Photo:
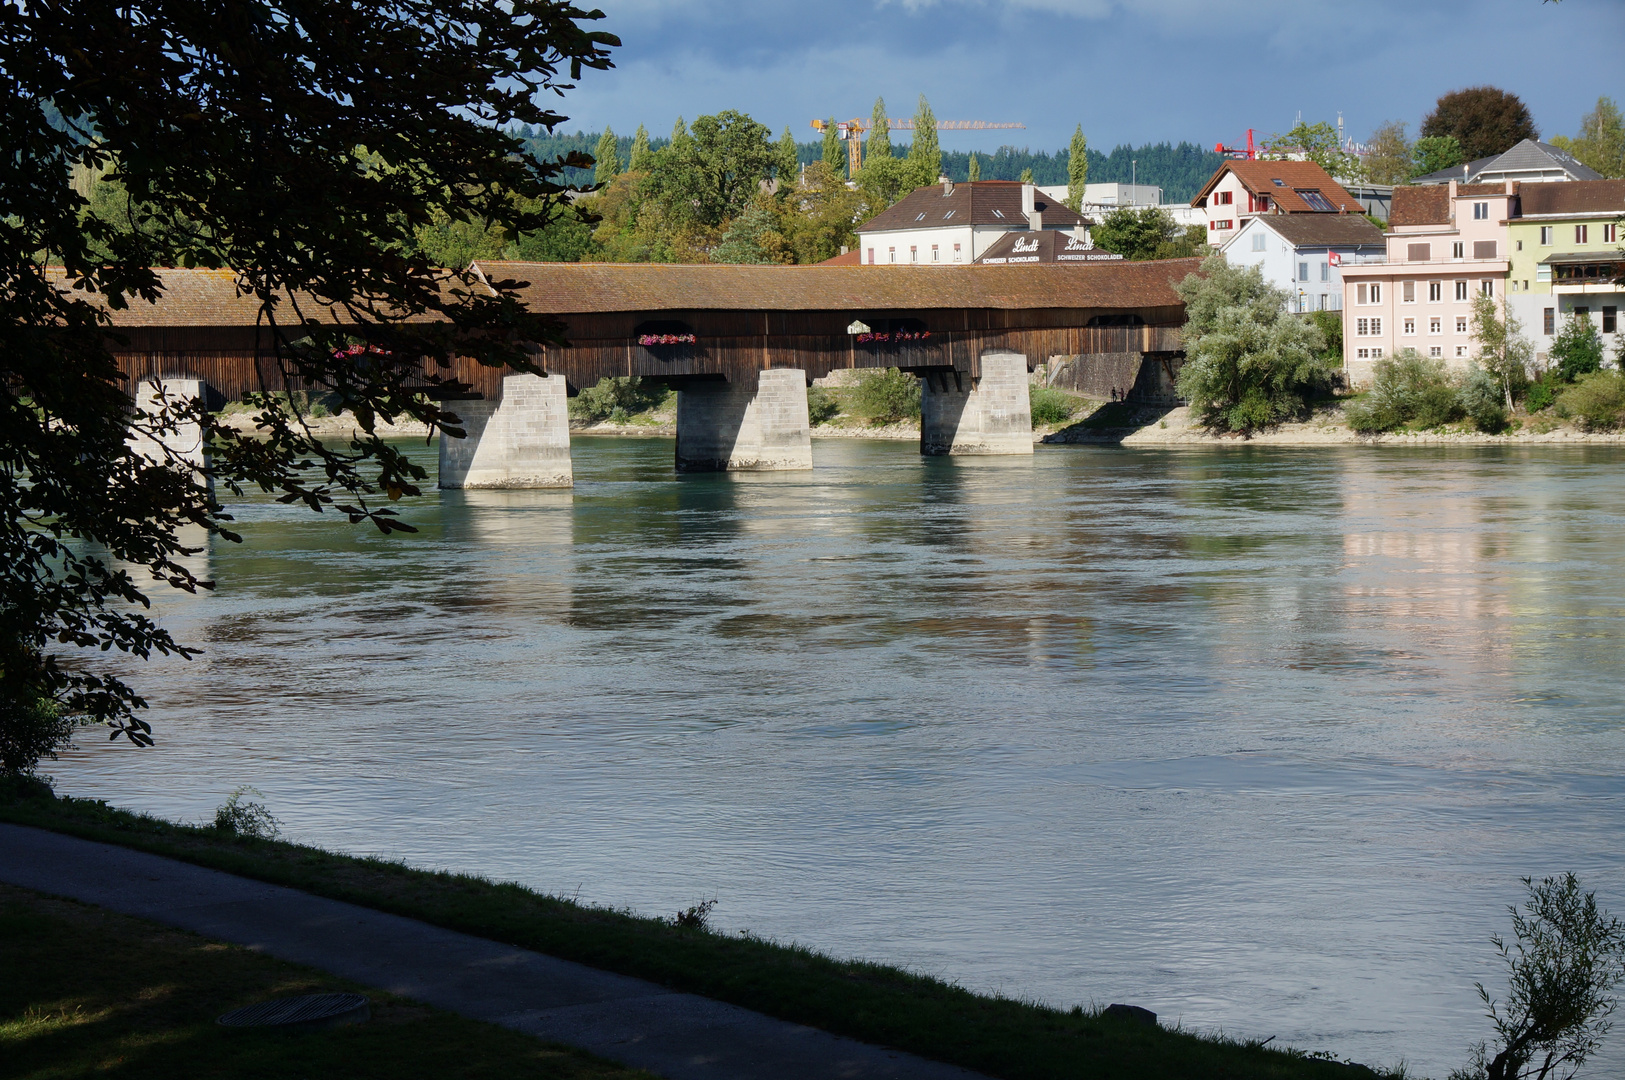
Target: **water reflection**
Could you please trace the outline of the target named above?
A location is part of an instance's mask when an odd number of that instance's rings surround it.
[[[165,623],[209,652],[143,672],[162,746],[145,755],[90,744],[56,767],[64,787],[186,818],[202,818],[238,783],[260,786],[295,835],[333,846],[464,868],[661,914],[716,893],[719,924],[911,964],[975,986],[1059,1002],[1137,1000],[1183,1022],[1446,1073],[1479,1023],[1472,982],[1493,975],[1485,942],[1516,893],[1516,876],[1576,869],[1624,909],[1621,631],[1625,624],[1622,450],[1351,451],[1046,449],[1028,460],[922,458],[907,444],[819,442],[811,473],[674,476],[668,442],[593,440],[578,448],[574,493],[432,493],[403,506],[419,533],[392,539],[257,500],[240,507],[249,543],[212,550],[218,594],[165,606]],[[1618,1044],[1598,1073],[1625,1068]]]

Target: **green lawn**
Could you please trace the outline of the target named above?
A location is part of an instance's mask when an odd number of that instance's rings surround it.
[[[122,811],[98,802],[40,797],[0,797],[0,819],[128,846],[355,903],[690,991],[866,1041],[896,1047],[1012,1080],[1133,1080],[1349,1078],[1371,1073],[1292,1051],[1119,1021],[1076,1008],[1068,1011],[969,992],[934,979],[883,965],[843,960],[773,941],[674,928],[665,920],[587,906],[475,877],[417,870],[387,861],[346,856],[289,843],[242,838]]]
[[[0,1075],[17,1080],[176,1078],[298,1078],[496,1080],[646,1080],[650,1076],[487,1024],[468,1020],[255,953],[77,903],[0,884]],[[300,1034],[220,1029],[213,1020],[224,1011],[270,998],[338,990],[365,992],[371,999],[372,1019],[364,1024]]]

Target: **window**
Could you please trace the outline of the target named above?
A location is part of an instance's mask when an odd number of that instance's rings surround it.
[[[1464,358],[1468,356],[1468,347],[1463,345],[1457,345],[1455,351],[1455,356],[1458,358]]]
[[[1311,210],[1325,212],[1335,212],[1337,208],[1317,189],[1295,189],[1298,195]]]
[[[1309,263],[1306,261],[1300,261],[1298,265],[1298,280],[1304,282],[1309,281]]]
[[[1284,180],[1277,178],[1272,178],[1272,184],[1278,187],[1286,187]]]
[[[1416,299],[1416,281],[1406,281],[1402,283],[1402,299],[1404,303],[1414,303]]]
[[[1252,251],[1259,252],[1265,251],[1266,247],[1266,238],[1262,232],[1255,232],[1252,238]]]
[[[948,210],[944,215],[944,220],[948,220],[953,218],[956,214],[956,210]]]
[[[1480,291],[1482,295],[1489,296],[1494,296],[1493,283],[1493,279],[1486,279],[1480,282]]]
[[[1431,245],[1427,243],[1413,243],[1407,245],[1407,261],[1429,261],[1431,257]]]
[[[1602,226],[1602,243],[1612,244],[1618,242],[1618,228],[1617,224],[1606,224]]]
[[[1428,300],[1431,302],[1440,302],[1442,299],[1442,282],[1437,281],[1429,282],[1428,289]]]
[[[872,247],[868,249],[868,261],[871,265],[875,263],[875,249]]]
[[[1540,242],[1541,246],[1551,246],[1554,241],[1554,226],[1540,226]]]
[[[1367,318],[1359,318],[1357,321],[1357,327],[1356,332],[1357,336],[1368,336],[1370,320]]]
[[[1573,314],[1576,320],[1582,322],[1589,322],[1589,307],[1574,307]]]
[[[1601,324],[1601,332],[1611,334],[1617,332],[1617,306],[1603,306],[1602,311]]]
[[[954,256],[954,260],[956,263],[962,261],[962,257],[961,244],[957,242],[953,246]]]
[[[1375,336],[1382,334],[1382,318],[1371,318],[1371,334]]]
[[[1536,271],[1536,282],[1549,282],[1551,279],[1551,268],[1548,266],[1537,266]]]
[[[1575,243],[1581,245],[1588,243],[1588,225],[1584,224],[1578,224],[1574,226],[1575,238]]]
[[[1428,356],[1432,358],[1442,358],[1442,347],[1437,346],[1433,346],[1429,348]]]
[[[1464,334],[1468,332],[1468,318],[1465,316],[1457,316],[1455,322],[1455,330],[1457,334]]]
[[[1356,285],[1356,304],[1363,305],[1369,303],[1369,286],[1365,283],[1361,283]]]
[[[1434,317],[1429,320],[1429,335],[1438,335],[1442,333],[1442,319],[1438,317]]]
[[[939,246],[936,244],[931,244],[931,261],[935,262],[939,261]]]
[[[1550,337],[1556,333],[1555,322],[1555,309],[1551,307],[1546,307],[1543,311],[1543,334]]]
[[[1406,336],[1414,336],[1416,331],[1416,324],[1414,318],[1408,318],[1403,321],[1403,328],[1402,333]]]
[[[1384,349],[1381,347],[1375,347],[1371,349],[1372,358],[1381,358],[1384,353]]]
[[[1520,240],[1515,241],[1515,248],[1518,252],[1523,250],[1523,242],[1520,238]]]
[[[1452,244],[1452,259],[1460,259],[1464,258],[1465,247],[1464,242],[1459,241]]]
[[[923,220],[925,216],[925,212],[920,212],[917,216],[915,220],[919,221]]]
[[[910,260],[909,258],[910,263],[916,263],[918,260],[917,256],[918,254],[918,247],[912,244],[909,248]]]
[[[1001,210],[995,209],[993,211],[994,216],[1003,219],[1004,217]]]
[[[1380,283],[1372,283],[1371,288],[1371,303],[1376,304],[1381,303],[1381,295],[1382,287]]]
[[[1489,217],[1489,204],[1486,202],[1475,202],[1473,205],[1473,214],[1474,220],[1487,220]]]
[[[1473,258],[1478,259],[1495,259],[1497,255],[1497,243],[1493,240],[1486,241],[1475,241],[1473,245]]]
[[[896,262],[896,247],[888,247],[888,256],[890,264]]]
[[[1370,351],[1368,348],[1359,348],[1357,351],[1357,359],[1369,359]]]
[[[1330,268],[1329,263],[1323,262],[1320,265],[1320,280],[1327,283],[1330,279]]]
[[[1459,280],[1455,282],[1454,296],[1456,301],[1465,301],[1468,299],[1469,285],[1466,280]]]
[[[1214,205],[1229,205],[1233,204],[1233,192],[1227,191],[1214,193]]]
[[[1226,231],[1234,229],[1234,221],[1228,219],[1214,222],[1210,222],[1210,229],[1217,231]]]

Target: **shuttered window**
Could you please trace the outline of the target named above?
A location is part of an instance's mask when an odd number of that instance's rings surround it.
[[[1478,259],[1495,259],[1497,255],[1497,242],[1493,240],[1481,240],[1473,242],[1473,258]]]
[[[1407,259],[1410,261],[1429,261],[1431,257],[1431,245],[1426,243],[1414,244],[1408,244],[1407,253]]]

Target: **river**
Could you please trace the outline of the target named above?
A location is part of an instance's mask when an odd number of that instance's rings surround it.
[[[215,594],[160,603],[164,623],[207,653],[138,671],[159,743],[142,752],[91,736],[52,767],[60,790],[185,820],[204,820],[235,786],[253,784],[295,840],[474,872],[655,915],[715,897],[714,925],[909,966],[974,988],[1058,1004],[1132,1002],[1183,1024],[1443,1076],[1487,1030],[1472,982],[1501,985],[1488,935],[1505,929],[1523,877],[1577,871],[1611,909],[1625,915],[1625,648],[1625,450],[1618,448],[1039,449],[1032,459],[920,459],[910,443],[816,440],[811,473],[674,476],[669,439],[577,439],[575,492],[431,493],[403,508],[421,532],[396,538],[255,498],[235,505],[248,541],[207,552]],[[1593,1075],[1625,1075],[1625,1033],[1614,1034]]]

